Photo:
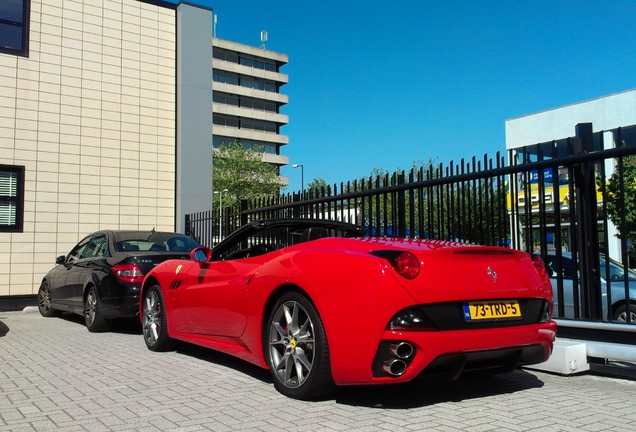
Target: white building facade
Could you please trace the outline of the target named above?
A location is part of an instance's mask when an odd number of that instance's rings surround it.
[[[211,205],[212,129],[212,87],[211,60],[212,10],[180,2],[116,0],[3,0],[0,9],[0,263],[0,300],[35,294],[44,275],[54,264],[56,256],[66,254],[79,239],[98,229],[131,229],[182,230],[184,214],[209,209]]]
[[[578,123],[592,123],[594,135],[594,150],[599,150],[615,148],[623,145],[636,146],[636,90],[629,90],[623,92],[548,110],[541,112],[507,120],[505,124],[506,140],[506,150],[512,150],[513,156],[516,150],[529,146],[546,143],[563,143],[567,138],[575,136],[575,128]],[[621,258],[621,245],[616,235],[618,230],[608,220],[608,252],[611,257]],[[607,177],[611,176],[615,169],[613,161],[609,160],[605,162],[605,172]],[[563,153],[558,156],[568,156]],[[559,148],[566,149],[565,145]]]

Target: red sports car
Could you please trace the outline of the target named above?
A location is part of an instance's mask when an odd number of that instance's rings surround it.
[[[140,305],[144,339],[149,349],[156,351],[168,349],[173,338],[231,354],[270,370],[276,390],[292,398],[317,399],[326,397],[339,385],[383,384],[407,382],[421,376],[439,375],[454,379],[469,371],[507,372],[523,365],[543,362],[550,356],[556,331],[552,314],[552,288],[541,260],[523,252],[504,248],[463,245],[448,242],[392,238],[364,238],[360,229],[353,225],[329,221],[299,219],[256,221],[242,227],[212,249],[201,247],[192,251],[190,260],[169,260],[158,265],[144,279]]]

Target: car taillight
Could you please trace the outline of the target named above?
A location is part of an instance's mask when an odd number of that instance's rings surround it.
[[[415,254],[406,251],[392,250],[381,250],[377,251],[371,251],[369,254],[383,258],[389,261],[389,262],[402,277],[409,279],[415,278],[419,274],[420,268],[420,263]]]
[[[540,256],[540,255],[536,254],[532,254],[532,261],[538,273],[541,277],[542,278],[547,278],[547,272],[543,261]]]
[[[112,270],[114,275],[120,280],[127,283],[143,283],[144,274],[138,265],[134,264],[116,264]]]
[[[416,277],[419,273],[420,267],[419,262],[416,256],[409,252],[402,252],[397,256],[396,261],[396,268],[399,274],[408,279],[412,279]]]
[[[399,312],[391,319],[386,328],[387,330],[396,331],[420,330],[423,331],[432,331],[436,330],[432,323],[421,309],[417,307],[410,307]]]

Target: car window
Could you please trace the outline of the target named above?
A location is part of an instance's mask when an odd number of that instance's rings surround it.
[[[199,246],[199,243],[187,236],[172,236],[164,241],[166,250],[173,252],[189,252],[193,249]]]
[[[88,236],[80,241],[70,252],[67,257],[66,262],[74,262],[82,258],[85,250],[88,244],[92,237]]]
[[[625,274],[624,269],[622,265],[610,259],[609,264],[609,279],[612,281],[625,281]],[[603,277],[607,277],[607,273],[606,260],[601,257],[600,263],[601,269],[601,273]],[[627,276],[629,280],[636,280],[636,274],[632,271],[628,271]]]
[[[81,254],[81,259],[90,258],[102,257],[105,255],[107,240],[105,234],[100,234],[91,238],[91,239],[83,250]]]
[[[545,262],[546,266],[546,270],[548,271],[550,277],[559,277],[566,279],[572,279],[574,272],[573,266],[571,258],[562,256],[561,259],[561,264],[560,268],[557,264],[557,256],[549,256]]]
[[[245,258],[257,256],[300,243],[325,237],[347,237],[351,234],[343,230],[320,227],[294,226],[275,226],[264,229],[236,241],[237,242],[221,252],[218,259],[225,260],[229,260]]]
[[[569,257],[561,256],[561,270],[559,270],[555,256],[549,256],[546,262],[546,268],[550,274],[550,277],[558,277],[560,274],[563,279],[573,279],[573,275],[576,270],[573,265],[573,260]],[[609,276],[607,272],[607,262],[602,256],[599,261],[601,276],[606,279],[608,276],[610,281],[625,281],[625,273],[623,265],[611,259],[609,261]],[[636,272],[628,269],[627,276],[628,280],[636,280]]]
[[[173,252],[188,253],[200,244],[188,236],[180,235],[170,235],[163,233],[157,233],[145,238],[132,238],[121,241],[116,244],[116,249],[123,252],[140,251]]]

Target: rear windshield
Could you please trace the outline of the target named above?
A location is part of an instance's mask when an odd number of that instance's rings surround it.
[[[181,235],[177,235],[166,233],[156,233],[144,238],[129,238],[116,243],[116,249],[121,252],[140,251],[175,252],[189,252],[193,249],[199,246],[199,243],[187,236]]]

